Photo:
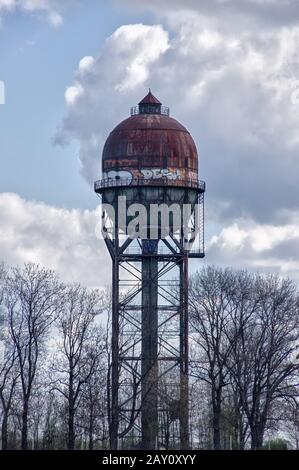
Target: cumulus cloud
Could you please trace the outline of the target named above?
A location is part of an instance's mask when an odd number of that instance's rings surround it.
[[[125,117],[132,103],[134,104],[136,97],[136,87],[143,95],[145,91],[144,85],[149,79],[153,67],[158,66],[159,59],[166,53],[169,47],[168,33],[160,25],[148,26],[140,24],[120,26],[106,41],[104,46],[98,57],[85,57],[81,60],[73,83],[67,89],[65,93],[65,99],[67,111],[62,125],[55,138],[55,143],[64,143],[73,137],[80,142],[80,157],[82,164],[82,174],[91,185],[100,174],[100,161],[101,149],[108,133],[121,117]]]
[[[293,26],[263,31],[246,29],[241,35],[223,30],[221,22],[207,25],[202,16],[195,13],[183,13],[172,16],[171,36],[163,26],[127,25],[119,28],[106,42],[101,52],[96,58],[83,58],[80,63],[74,81],[66,91],[66,116],[56,137],[56,142],[64,142],[73,138],[79,140],[83,174],[90,183],[96,179],[100,172],[100,160],[103,143],[109,132],[121,119],[126,117],[129,107],[142,97],[149,85],[163,102],[171,106],[172,113],[189,127],[199,147],[201,159],[201,176],[207,180],[211,210],[218,219],[248,216],[261,220],[273,220],[280,209],[297,209],[297,184],[299,139],[298,135],[299,107],[293,104],[294,80],[299,74],[299,27]]]
[[[299,266],[298,262],[299,254],[299,212],[290,213],[288,222],[279,225],[259,224],[252,220],[240,220],[222,229],[219,234],[213,236],[209,242],[207,251],[209,263],[213,263],[227,265],[232,265],[241,268],[245,267],[254,270],[259,270],[265,272],[276,272],[283,276],[289,276],[299,282]]]
[[[59,143],[74,139],[79,141],[83,175],[90,183],[100,176],[101,151],[109,131],[122,119],[127,117],[129,108],[141,99],[149,86],[163,103],[171,107],[171,113],[189,128],[199,148],[200,162],[200,178],[207,180],[207,227],[216,227],[208,251],[207,261],[290,273],[298,278],[297,265],[298,217],[299,209],[297,176],[299,172],[299,114],[298,95],[299,61],[299,27],[294,19],[299,16],[295,1],[255,0],[240,2],[229,0],[196,1],[162,0],[158,2],[137,2],[141,6],[155,10],[160,24],[151,26],[134,24],[121,27],[108,39],[97,56],[83,58],[65,96],[67,112],[55,139]]]
[[[0,193],[0,261],[4,261],[9,265],[20,265],[26,262],[34,262],[55,270],[65,282],[78,282],[91,287],[101,287],[109,284],[110,274],[110,261],[103,241],[96,236],[98,232],[99,213],[95,211],[68,210],[49,206],[39,202],[30,202],[13,193]]]
[[[52,26],[57,27],[61,25],[63,21],[62,13],[66,6],[72,2],[72,0],[0,0],[0,15],[2,14],[19,10],[24,11],[30,13],[45,13],[49,22]]]
[[[213,20],[215,16],[221,18],[221,23],[227,23],[227,27],[231,29],[240,27],[240,22],[248,27],[248,23],[257,22],[263,25],[263,29],[275,25],[296,24],[299,18],[299,10],[297,0],[151,0],[151,3],[146,0],[125,0],[129,4],[134,5],[134,7],[154,11],[160,14],[170,14],[175,11],[192,11],[197,12]],[[124,0],[118,0],[121,5]]]
[[[111,263],[103,240],[99,239],[99,223],[100,211],[67,210],[50,206],[43,203],[28,201],[13,193],[0,193],[0,260],[10,265],[20,265],[26,262],[34,262],[55,270],[65,282],[78,282],[91,287],[104,287],[110,283]],[[290,276],[299,282],[299,266],[297,260],[299,256],[299,211],[282,215],[281,225],[259,224],[249,219],[239,220],[219,230],[207,241],[207,255],[206,262],[268,272],[276,272],[284,276]],[[190,265],[191,270],[199,267],[195,262]]]
[[[16,3],[16,0],[0,0],[0,11],[3,10],[9,10],[14,8]]]

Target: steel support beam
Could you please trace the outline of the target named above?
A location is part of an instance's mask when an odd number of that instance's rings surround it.
[[[141,367],[142,375],[141,398],[142,402],[141,417],[142,441],[142,449],[157,450],[158,430],[158,312],[157,308],[158,302],[158,259],[155,257],[145,257],[142,262],[142,352]],[[143,241],[143,246],[148,242]]]
[[[114,450],[125,448],[142,448],[148,450],[155,450],[166,445],[176,449],[189,449],[189,398],[188,363],[188,260],[191,256],[183,233],[176,239],[172,233],[167,240],[131,240],[120,231],[118,224],[117,189],[113,204],[115,208],[115,217],[113,231],[106,230],[105,233],[114,233],[113,238],[106,238],[106,244],[112,259],[112,288],[111,349],[109,409],[110,448]],[[204,257],[202,241],[199,249],[193,257]],[[167,439],[163,433],[166,420],[168,422]]]
[[[180,445],[181,449],[185,450],[189,449],[189,384],[188,371],[189,357],[188,334],[188,288],[189,290],[188,281],[188,256],[185,254],[180,265],[180,277],[181,293],[180,298],[181,304],[180,327]]]

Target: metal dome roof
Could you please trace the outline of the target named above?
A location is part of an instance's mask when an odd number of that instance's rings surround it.
[[[131,117],[121,122],[110,134],[105,144],[103,152],[103,163],[108,160],[119,160],[117,167],[123,159],[131,166],[139,165],[160,166],[183,168],[197,169],[197,162],[198,158],[196,146],[190,134],[183,125],[176,120],[168,116],[155,114],[139,114]],[[146,156],[146,162],[143,160]]]
[[[175,119],[169,116],[161,114],[137,114],[139,115],[134,115],[124,120],[116,126],[110,135],[117,132],[127,130],[135,130],[154,129],[158,130],[165,129],[184,132],[190,134],[185,127]]]
[[[108,137],[103,150],[102,162],[104,178],[112,179],[119,178],[131,178],[139,180],[143,178],[159,180],[166,179],[176,185],[188,181],[198,181],[198,156],[196,146],[192,137],[186,128],[175,119],[169,116],[168,107],[165,112],[160,102],[150,93],[141,101],[138,108],[134,108],[131,117],[124,120],[114,128]]]

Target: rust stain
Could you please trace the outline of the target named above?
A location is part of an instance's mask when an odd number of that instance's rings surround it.
[[[149,178],[150,172],[157,177],[166,177],[170,175],[169,179],[173,179],[173,185],[178,185],[180,179],[187,179],[198,180],[198,156],[196,146],[192,137],[185,127],[181,125],[178,121],[166,115],[154,114],[138,114],[130,117],[122,122],[110,133],[103,150],[103,172],[105,176],[112,170],[130,172],[133,178],[143,178],[145,174]],[[180,177],[174,178],[171,175],[176,173]]]

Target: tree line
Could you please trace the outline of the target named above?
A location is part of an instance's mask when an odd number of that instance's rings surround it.
[[[109,290],[88,289],[78,284],[70,285],[61,282],[55,272],[33,264],[26,264],[22,267],[10,268],[0,265],[0,436],[2,449],[109,449],[110,435],[110,373],[111,351],[109,321],[111,306]],[[280,438],[280,446],[288,441],[292,447],[299,448],[298,368],[298,337],[299,333],[298,294],[296,285],[288,279],[208,266],[191,276],[189,297],[190,333],[190,438],[193,449],[257,449],[275,444],[272,437]],[[170,424],[172,412],[165,410],[160,422],[162,439],[161,448],[171,448]]]

